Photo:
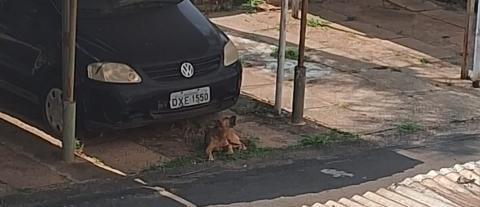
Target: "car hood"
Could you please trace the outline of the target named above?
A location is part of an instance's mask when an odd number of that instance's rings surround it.
[[[161,8],[138,9],[138,11],[134,11],[93,16],[80,16],[78,23],[78,47],[97,61],[112,61],[127,63],[133,66],[146,65],[153,65],[168,62],[172,62],[185,61],[190,59],[213,55],[220,55],[225,42],[220,33],[190,2],[189,0],[185,0],[177,5],[171,5]]]

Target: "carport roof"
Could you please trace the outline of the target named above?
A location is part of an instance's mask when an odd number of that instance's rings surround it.
[[[394,184],[387,188],[382,188],[374,192],[368,192],[362,195],[356,195],[351,198],[342,198],[337,201],[329,201],[324,204],[316,203],[311,207],[330,207],[334,206],[339,207],[362,207],[366,206],[387,207],[438,207],[477,206],[480,202],[480,161],[476,162],[471,162],[461,165],[456,165],[450,168],[444,168],[437,171],[431,171],[426,174],[418,175],[414,177],[406,179],[398,184]]]

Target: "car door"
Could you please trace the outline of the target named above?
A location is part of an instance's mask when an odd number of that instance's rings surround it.
[[[51,19],[50,15],[56,16],[55,12],[50,14],[48,6],[51,6],[48,0],[0,0],[0,49],[0,78],[4,84],[2,85],[8,85],[8,89],[23,96],[29,92],[33,93],[40,85],[39,80],[36,76],[41,70],[55,62],[52,57],[56,56],[56,35],[60,32],[53,30],[50,25],[56,22],[46,22]],[[12,87],[17,87],[14,91]]]

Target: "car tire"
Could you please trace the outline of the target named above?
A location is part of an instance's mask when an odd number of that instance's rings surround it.
[[[44,89],[42,93],[40,107],[41,105],[42,118],[47,127],[48,131],[55,136],[61,137],[63,130],[63,92],[60,86],[59,88],[58,85],[52,85]]]
[[[480,88],[480,81],[473,81],[472,83],[472,87],[475,88]]]

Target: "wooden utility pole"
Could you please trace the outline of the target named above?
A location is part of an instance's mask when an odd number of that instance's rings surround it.
[[[304,124],[303,118],[304,114],[305,91],[306,83],[306,69],[304,65],[305,55],[306,28],[307,26],[308,2],[308,0],[302,0],[301,23],[300,32],[299,53],[298,64],[295,68],[294,81],[294,85],[292,115],[292,123],[297,125]]]
[[[63,138],[62,142],[63,158],[66,162],[73,162],[74,158],[75,143],[76,139],[75,137],[76,123],[76,106],[74,98],[75,63],[77,18],[77,0],[63,0],[62,24],[62,39],[63,51],[62,49],[63,57],[63,100],[64,104],[63,115]]]
[[[472,58],[474,40],[475,24],[476,19],[475,10],[475,0],[468,0],[466,12],[467,12],[465,23],[464,41],[463,44],[463,58],[461,68],[461,79],[468,79],[468,73],[472,65]]]

